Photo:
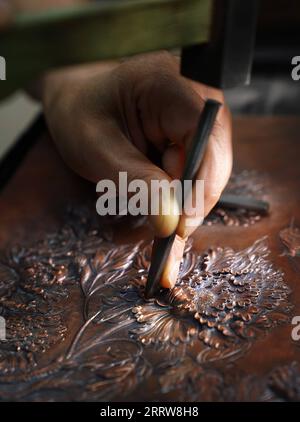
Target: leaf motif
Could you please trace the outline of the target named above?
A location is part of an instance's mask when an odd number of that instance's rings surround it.
[[[3,297],[11,294],[12,290],[16,288],[16,283],[18,282],[19,278],[16,272],[11,268],[1,263],[0,264],[0,298],[4,299],[3,298]]]
[[[283,229],[279,232],[279,236],[282,242],[286,247],[288,251],[288,254],[293,257],[298,256],[300,256],[300,229],[297,227],[292,223],[289,227]]]

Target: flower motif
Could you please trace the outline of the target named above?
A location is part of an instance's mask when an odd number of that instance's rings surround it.
[[[151,302],[140,304],[132,309],[136,319],[141,325],[131,331],[137,335],[141,342],[147,345],[152,343],[157,344],[162,344],[169,341],[172,345],[176,345],[180,343],[187,343],[197,334],[197,328],[195,322],[189,318],[195,311],[193,299],[194,292],[192,288],[175,287],[170,291],[164,291],[158,298]]]
[[[253,170],[245,170],[239,173],[233,173],[231,176],[224,193],[259,199],[264,199],[266,190],[268,183],[268,179],[266,175]],[[205,219],[203,224],[210,226],[216,224],[221,224],[227,226],[242,226],[247,227],[255,224],[262,219],[264,214],[257,211],[249,210],[240,207],[236,209],[223,208],[218,204]]]
[[[261,239],[252,246],[237,253],[231,248],[216,248],[199,257],[194,252],[186,251],[176,286],[170,291],[162,290],[156,298],[148,302],[142,301],[132,311],[138,324],[131,332],[144,344],[164,345],[168,346],[188,342],[196,338],[200,339],[207,345],[217,349],[231,347],[252,340],[258,333],[279,323],[288,320],[286,314],[289,309],[288,298],[289,288],[283,283],[283,274],[274,268],[272,264],[267,260],[268,250],[265,239]],[[277,313],[275,318],[272,313]]]
[[[280,231],[279,236],[283,244],[286,248],[287,250],[287,254],[291,256],[291,257],[300,256],[300,231],[299,227],[294,226],[293,221],[290,226],[285,228]]]

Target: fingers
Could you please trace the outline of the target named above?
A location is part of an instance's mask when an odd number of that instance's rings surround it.
[[[190,82],[183,78],[180,74],[178,61],[172,55],[163,53],[154,55],[146,55],[141,69],[139,70],[140,74],[134,86],[134,95],[137,100],[137,106],[143,131],[147,140],[155,145],[156,148],[163,152],[171,143],[184,146],[187,151],[189,142],[197,127],[198,119],[204,105],[204,99],[193,88]],[[149,68],[149,74],[144,72]]]
[[[86,148],[86,154],[88,154],[92,163],[90,169],[94,173],[89,177],[98,181],[101,175],[104,174],[106,178],[113,180],[118,184],[118,176],[120,172],[127,172],[128,190],[131,184],[136,184],[137,179],[147,185],[146,191],[148,203],[148,214],[156,235],[160,237],[164,237],[168,236],[175,231],[179,220],[179,211],[176,200],[175,195],[168,189],[163,188],[165,182],[170,183],[171,181],[170,177],[161,169],[148,160],[146,156],[133,145],[123,134],[118,128],[106,121],[101,126],[101,138],[98,136],[89,142]],[[103,164],[100,175],[97,155]],[[161,183],[162,189],[156,189],[156,187]]]
[[[185,162],[185,154],[184,147],[180,145],[172,144],[164,151],[162,158],[162,163],[163,167],[167,172],[173,179],[180,179],[182,175]]]
[[[179,221],[179,212],[175,196],[167,189],[155,190],[155,183],[171,182],[170,178],[163,170],[156,166],[130,142],[120,129],[115,121],[99,115],[97,119],[85,119],[85,126],[81,126],[78,131],[79,136],[71,140],[67,146],[64,140],[64,146],[61,152],[70,166],[83,177],[97,183],[102,179],[113,181],[118,190],[120,173],[126,171],[126,192],[131,190],[131,197],[128,202],[128,206],[141,206],[141,202],[136,204],[133,197],[135,192],[139,192],[139,197],[147,207],[142,206],[142,210],[148,215],[154,229],[155,235],[162,237],[168,236],[175,231]],[[98,184],[100,190],[102,185]]]

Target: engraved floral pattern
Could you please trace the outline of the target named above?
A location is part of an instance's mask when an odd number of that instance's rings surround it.
[[[131,331],[145,344],[178,344],[178,342],[188,342],[196,337],[201,340],[207,345],[214,348],[224,348],[254,339],[263,330],[288,320],[287,314],[290,308],[287,299],[289,290],[283,282],[283,274],[274,268],[267,259],[268,251],[266,239],[258,240],[252,247],[237,253],[230,248],[219,248],[209,251],[200,257],[190,251],[185,256],[178,284],[171,291],[162,291],[159,296],[150,302],[142,303],[132,309],[139,326]],[[186,261],[193,262],[192,268]],[[188,271],[182,270],[189,267]]]
[[[160,386],[162,391],[166,396],[171,392],[175,392],[178,400],[183,401],[228,401],[233,402],[250,401],[276,401],[299,401],[300,397],[300,372],[299,363],[294,361],[287,365],[279,366],[262,377],[258,377],[254,374],[249,375],[233,366],[228,372],[224,368],[215,366],[205,367],[200,365],[192,358],[188,356],[182,359],[180,363],[172,361],[167,364],[159,378]]]
[[[142,385],[145,390],[157,379],[158,385],[153,391],[153,398],[161,399],[161,394],[168,396],[177,388],[184,399],[213,399],[217,397],[231,397],[235,394],[230,383],[248,385],[249,377],[242,375],[236,379],[230,379],[215,366],[218,362],[233,361],[250,347],[257,336],[287,320],[290,307],[288,296],[289,291],[283,279],[283,274],[273,266],[269,258],[266,238],[239,252],[228,247],[212,249],[201,255],[192,249],[192,243],[187,244],[177,284],[171,291],[162,290],[156,298],[145,302],[144,291],[151,253],[151,242],[142,242],[132,245],[117,245],[112,240],[113,228],[107,224],[103,227],[79,210],[68,215],[68,224],[59,232],[46,237],[43,241],[31,247],[13,250],[9,257],[4,258],[0,267],[1,313],[7,317],[9,342],[0,342],[1,365],[0,370],[0,399],[39,400],[106,400],[126,398]],[[81,317],[76,319],[78,326],[71,329],[67,324],[73,314],[80,311]],[[260,392],[253,379],[253,389],[245,391],[245,397]],[[157,364],[152,363],[152,356],[165,357]],[[49,352],[48,360],[44,361],[42,355]],[[82,301],[82,309],[78,305],[79,296]],[[65,337],[67,345],[61,345]]]
[[[55,344],[64,340],[67,329],[59,305],[67,295],[66,289],[60,288],[67,274],[65,266],[46,262],[42,264],[21,253],[17,256],[18,264],[10,263],[11,267],[0,264],[0,272],[2,291],[0,295],[0,314],[6,319],[6,340],[0,344],[0,373],[13,373],[36,364],[36,354],[45,352]]]
[[[285,228],[280,231],[279,236],[284,246],[286,247],[287,253],[289,255],[292,257],[300,256],[300,231],[299,227],[295,226],[293,222],[292,222],[290,226]]]

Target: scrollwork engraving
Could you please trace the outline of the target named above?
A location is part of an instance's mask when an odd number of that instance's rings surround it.
[[[292,222],[289,227],[284,228],[280,231],[279,236],[284,246],[286,247],[287,253],[289,255],[292,257],[300,256],[300,231],[299,227],[295,226],[293,222]]]
[[[126,399],[137,390],[149,399],[168,397],[177,387],[183,399],[214,399],[233,396],[233,390],[246,381],[244,375],[234,380],[235,384],[229,388],[227,366],[248,350],[256,339],[276,326],[289,320],[290,303],[288,299],[289,291],[281,271],[275,268],[268,258],[269,251],[266,238],[241,251],[236,251],[229,247],[213,248],[199,255],[190,242],[186,248],[177,284],[171,291],[162,290],[156,298],[147,301],[143,298],[151,251],[151,242],[118,245],[112,241],[113,228],[94,221],[84,212],[72,212],[68,215],[68,224],[59,232],[48,236],[41,242],[30,247],[11,250],[10,256],[3,258],[0,268],[0,314],[6,316],[8,343],[0,342],[0,399],[5,400],[97,400]],[[224,362],[223,372],[216,367],[219,362]],[[251,385],[261,386],[255,378]],[[153,377],[159,381],[153,389]]]

